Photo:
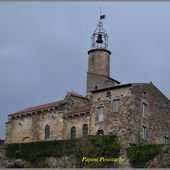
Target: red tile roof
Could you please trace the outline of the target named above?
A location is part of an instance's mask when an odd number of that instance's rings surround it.
[[[90,111],[92,107],[92,104],[88,104],[81,106],[72,111],[66,114],[71,115],[72,114],[85,112]]]
[[[68,94],[74,97],[83,98],[84,99],[88,99],[88,98],[77,93],[73,92],[68,92]]]
[[[61,101],[58,101],[50,103],[40,105],[36,106],[33,106],[22,110],[11,114],[9,115],[16,115],[22,113],[31,112],[38,111],[42,109],[50,108],[59,106],[63,101],[64,100],[59,100]],[[69,95],[72,96],[84,99],[88,99],[88,98],[76,93],[72,92],[68,92]]]
[[[50,103],[40,105],[36,106],[33,106],[20,111],[16,112],[10,115],[14,115],[22,113],[29,112],[37,111],[42,109],[56,107],[60,105],[63,100],[59,100],[61,101],[58,101]]]

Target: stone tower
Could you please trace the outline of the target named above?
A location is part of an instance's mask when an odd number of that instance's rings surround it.
[[[87,82],[87,93],[91,92],[90,91],[113,86],[120,84],[121,83],[111,78],[110,77],[110,57],[111,53],[108,49],[108,35],[104,29],[103,27],[103,23],[102,19],[106,18],[105,17],[105,15],[103,15],[101,16],[96,29],[93,34],[91,38],[91,50],[88,51],[89,58],[88,59],[88,63]]]

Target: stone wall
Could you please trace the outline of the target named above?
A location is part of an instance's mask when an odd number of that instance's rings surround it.
[[[48,125],[50,126],[50,138],[47,140],[58,140],[70,138],[70,127],[74,125],[75,123],[78,128],[84,123],[82,122],[87,123],[89,119],[85,120],[86,118],[75,118],[75,120],[71,120],[69,121],[65,120],[65,116],[69,111],[74,110],[74,109],[87,103],[88,102],[87,98],[83,98],[71,96],[67,94],[62,105],[56,108],[43,109],[41,110],[28,113],[23,113],[15,115],[11,115],[8,117],[8,121],[6,124],[6,143],[18,143],[36,141],[45,140],[45,126]],[[80,133],[78,129],[78,137]],[[68,125],[68,129],[66,128]]]
[[[88,93],[92,90],[106,88],[106,87],[110,87],[118,85],[119,84],[115,81],[114,81],[103,75],[95,74],[88,72],[87,75],[87,93]]]
[[[22,117],[12,119],[10,122],[11,123],[7,126],[11,126],[11,130],[12,128],[10,135],[10,142],[13,143],[15,143],[26,142],[24,141],[28,142],[32,141],[32,118],[31,116],[27,116],[27,117],[22,116]]]
[[[100,90],[93,93],[92,98],[93,103],[94,101],[93,109],[91,112],[91,134],[95,134],[98,128],[104,130],[104,133],[107,134],[111,132],[115,133],[118,137],[120,143],[127,147],[130,144],[134,144],[143,142],[150,143],[165,143],[165,135],[169,141],[170,133],[170,107],[169,100],[151,83],[141,83],[139,84],[133,84],[128,86],[130,87],[125,87],[121,88],[117,87],[110,88],[109,90]],[[114,99],[120,99],[120,111],[116,113],[113,113],[112,107]],[[97,109],[102,106],[104,107],[104,122],[98,122],[97,119],[98,116]],[[145,117],[142,114],[142,105],[143,103],[147,104],[147,109]],[[146,126],[146,139],[142,139],[142,126]],[[108,97],[108,91],[111,94]]]
[[[170,132],[170,101],[151,83],[141,83],[139,84],[130,84],[111,87],[107,89],[95,91],[90,94],[90,99],[82,98],[66,95],[63,104],[57,108],[43,110],[32,113],[19,115],[13,118],[9,115],[9,120],[7,124],[7,134],[6,143],[17,143],[35,141],[44,140],[45,130],[46,125],[50,125],[50,137],[48,140],[70,139],[70,130],[74,125],[76,128],[76,137],[83,137],[82,128],[85,123],[89,126],[88,134],[95,136],[98,130],[103,130],[105,134],[113,133],[117,135],[120,143],[127,147],[131,144],[142,143],[140,142],[153,143],[165,143],[165,138],[169,140]],[[66,117],[67,113],[79,107],[88,103],[88,102],[92,102],[92,108],[89,115],[85,113],[81,114],[73,115],[73,117]],[[100,122],[98,120],[98,110],[100,107],[104,107],[104,120]],[[113,104],[114,100],[120,100],[120,109],[116,112],[113,111]],[[144,102],[147,106],[147,110],[144,117],[142,113],[142,106]],[[143,125],[146,129],[146,139],[142,139],[142,129]]]
[[[131,111],[134,116],[133,115],[133,120],[135,125],[134,132],[134,133],[137,139],[138,137],[138,142],[142,142],[141,135],[141,126],[143,126],[144,125],[147,129],[146,138],[146,142],[149,143],[164,143],[164,135],[167,135],[167,137],[170,137],[170,107],[168,107],[169,103],[169,101],[152,83],[148,83],[146,84],[133,84],[132,89],[131,87],[132,95],[132,100],[133,106]],[[147,104],[147,112],[145,116],[142,115],[142,104],[143,102]]]
[[[90,124],[91,126],[90,122],[91,124],[90,118],[90,114],[83,114],[85,115],[76,116],[78,115],[71,117],[67,118],[67,120],[65,120],[64,133],[64,138],[66,139],[70,139],[71,135],[71,128],[74,127],[76,128],[76,137],[79,138],[83,136],[83,125],[86,124],[88,125],[88,134],[91,134],[91,131]]]
[[[170,168],[170,145],[165,145],[161,152],[151,160],[147,163],[147,167],[150,168]]]
[[[91,121],[91,134],[95,135],[97,130],[103,130],[105,135],[106,134],[113,133],[117,135],[120,143],[126,146],[129,142],[130,144],[133,139],[132,131],[133,127],[133,124],[129,121],[128,120],[130,112],[129,109],[130,109],[131,101],[131,93],[128,86],[127,88],[111,89],[109,91],[111,95],[107,97],[107,91],[98,92],[93,94],[92,101],[94,102],[94,106],[91,115],[92,116]],[[98,118],[98,108],[102,107],[103,106],[104,108],[104,121],[99,123]],[[113,112],[113,101],[117,99],[121,100],[120,101],[120,110],[117,112]]]
[[[35,141],[41,140],[45,140],[45,128],[48,124],[50,127],[50,139],[48,140],[62,139],[63,133],[63,120],[62,115],[63,117],[63,112],[55,110],[47,112],[46,112],[35,116],[35,123],[36,127],[35,127],[37,132],[36,136]]]

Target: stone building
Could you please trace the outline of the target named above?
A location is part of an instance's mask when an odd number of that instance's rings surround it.
[[[12,114],[8,115],[8,122],[6,122],[6,143],[17,143],[47,140],[57,140],[73,138],[78,138],[89,135],[104,135],[112,133],[117,134],[119,142],[126,146],[144,141],[148,143],[168,143],[170,134],[170,101],[158,88],[154,86],[152,82],[148,83],[138,83],[122,84],[118,81],[110,77],[110,57],[111,53],[108,49],[108,36],[103,27],[103,17],[102,15],[96,29],[92,36],[92,41],[91,48],[88,52],[88,61],[87,84],[87,95],[83,96],[72,92],[68,92],[63,100],[57,101],[50,103],[31,107]]]

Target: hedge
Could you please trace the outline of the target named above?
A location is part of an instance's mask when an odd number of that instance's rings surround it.
[[[57,157],[65,155],[68,155],[73,152],[72,151],[75,146],[75,143],[76,139],[72,139],[68,140],[50,141],[43,141],[26,143],[10,144],[7,145],[6,150],[6,156],[9,157],[17,158],[30,159],[34,159],[38,157],[46,157],[53,156]]]
[[[79,140],[81,141],[77,143],[74,149],[76,167],[83,168],[81,167],[90,168],[111,168],[116,167],[117,163],[113,162],[92,162],[86,163],[88,162],[82,162],[82,158],[84,157],[93,158],[105,157],[106,158],[118,158],[120,153],[121,145],[117,143],[117,138],[114,136],[109,135],[107,136],[95,137],[83,138]]]
[[[146,163],[158,154],[159,154],[160,151],[164,145],[162,144],[147,144],[149,145],[144,145],[132,146],[127,149],[127,154],[129,159],[132,166],[132,167],[137,168],[146,168]]]
[[[76,166],[77,167],[100,167],[100,166],[104,167],[108,167],[108,164],[106,165],[100,163],[100,165],[94,164],[92,163],[88,164],[82,163],[82,158],[83,156],[90,157],[99,157],[101,156],[118,158],[121,147],[117,142],[117,138],[113,135],[108,135],[106,136],[90,136],[83,138],[53,141],[43,141],[27,143],[13,144],[8,144],[6,148],[6,155],[7,157],[20,158],[27,160],[32,161],[32,162],[38,158],[49,157],[59,157],[71,154],[75,156]]]

